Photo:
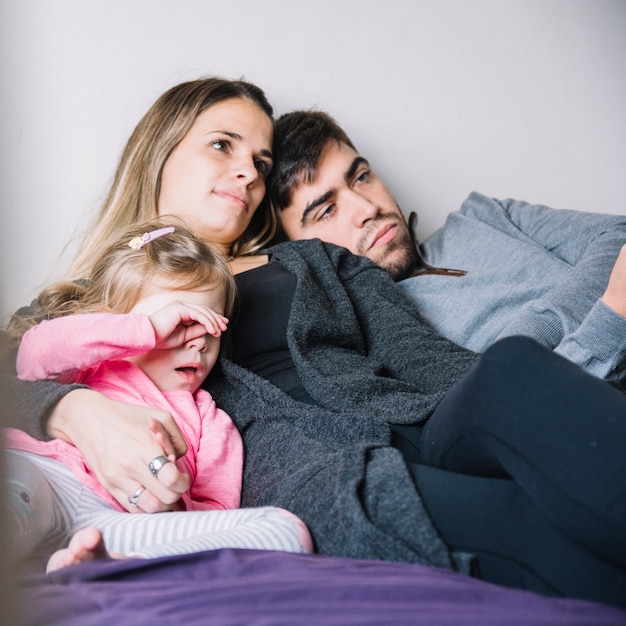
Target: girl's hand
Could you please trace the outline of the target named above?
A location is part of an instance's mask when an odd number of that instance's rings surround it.
[[[48,434],[74,445],[81,451],[88,465],[101,483],[125,509],[131,512],[143,511],[151,513],[173,509],[181,494],[186,488],[179,475],[167,484],[153,476],[149,468],[150,461],[160,455],[176,458],[186,453],[186,444],[171,415],[162,411],[112,400],[98,392],[88,389],[75,389],[58,402],[48,422]],[[129,498],[141,488],[145,488],[136,507],[129,503]],[[155,437],[155,431],[159,433],[159,443]]]
[[[154,328],[156,339],[155,348],[162,349],[174,348],[208,333],[215,337],[219,337],[227,329],[228,319],[210,308],[195,304],[176,301],[169,304],[148,316]]]

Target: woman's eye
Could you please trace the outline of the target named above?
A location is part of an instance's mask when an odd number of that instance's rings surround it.
[[[227,140],[219,139],[221,140],[212,141],[211,146],[217,150],[222,151],[226,151],[230,148],[230,144]]]

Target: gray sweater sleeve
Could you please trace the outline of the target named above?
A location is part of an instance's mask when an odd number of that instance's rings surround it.
[[[3,392],[4,425],[21,429],[37,439],[42,440],[50,439],[46,431],[46,426],[50,413],[58,401],[71,391],[85,386],[77,385],[64,385],[51,381],[26,382],[18,380],[15,375],[3,374],[2,386]]]
[[[21,429],[37,439],[42,440],[48,440],[46,424],[51,412],[58,401],[68,393],[79,388],[87,388],[83,385],[67,385],[45,380],[33,382],[22,381],[17,378],[15,367],[16,351],[11,351],[2,358],[2,365],[0,375],[1,379],[0,383],[2,392],[3,425]],[[15,315],[27,315],[36,314],[36,306],[33,302],[30,307],[25,307],[17,311]]]
[[[499,203],[515,227],[524,235],[572,267],[566,280],[539,299],[526,305],[512,327],[507,328],[503,335],[522,334],[530,336],[540,327],[546,335],[551,332],[545,328],[553,322],[559,329],[553,347],[555,351],[598,377],[614,380],[622,377],[626,366],[626,319],[606,307],[599,299],[606,287],[610,273],[621,248],[626,242],[626,216],[595,214],[566,210],[560,210],[513,200],[506,200]],[[571,320],[571,326],[565,323]]]
[[[430,316],[437,315],[436,325],[448,336],[482,351],[498,338],[514,335],[529,336],[599,377],[614,381],[621,377],[626,367],[626,319],[604,306],[600,300],[621,247],[626,243],[626,216],[557,209],[512,199],[498,200],[473,192],[463,204],[459,212],[451,215],[443,228],[432,238],[428,252],[438,264],[454,263],[459,253],[473,268],[472,288],[476,290],[476,309],[464,309],[451,317],[443,309],[443,293],[429,301],[428,292],[422,296],[419,283],[410,278],[405,287]],[[490,283],[490,264],[502,267],[503,277],[508,272],[510,289],[505,300],[501,298],[502,283]],[[448,290],[447,310],[453,310],[456,294],[465,305],[471,304],[460,282]],[[528,276],[548,274],[552,286],[529,297],[533,287]],[[510,316],[505,308],[486,310],[484,303],[492,300],[515,307],[515,314]],[[500,324],[503,318],[509,317],[505,325]],[[481,317],[476,316],[476,310],[482,311]]]

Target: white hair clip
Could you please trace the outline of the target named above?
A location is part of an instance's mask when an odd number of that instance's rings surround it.
[[[172,226],[170,226],[145,233],[139,237],[135,237],[129,241],[128,246],[134,250],[138,250],[142,248],[147,243],[167,234],[173,233],[176,229]]]

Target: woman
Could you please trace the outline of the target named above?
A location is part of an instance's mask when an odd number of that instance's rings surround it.
[[[83,246],[82,271],[95,243],[115,230],[121,215],[110,210],[117,198],[131,207],[130,215],[138,215],[142,203],[158,214],[172,213],[187,218],[200,235],[217,242],[230,257],[241,295],[239,318],[235,318],[220,375],[206,381],[218,404],[231,414],[243,437],[246,453],[242,506],[272,504],[291,510],[308,525],[321,552],[346,556],[410,561],[469,572],[472,557],[482,578],[528,588],[619,603],[620,595],[604,581],[625,582],[626,556],[619,550],[625,524],[617,512],[599,532],[602,507],[623,490],[625,431],[613,416],[626,408],[601,381],[585,387],[585,396],[612,415],[601,442],[611,447],[600,460],[579,454],[580,441],[566,450],[550,473],[572,475],[573,480],[552,486],[542,473],[526,490],[527,468],[543,461],[545,446],[535,453],[532,436],[518,448],[526,455],[521,470],[514,462],[517,455],[493,455],[488,444],[473,455],[455,440],[467,411],[478,416],[474,429],[489,428],[498,440],[509,436],[481,417],[516,423],[528,413],[530,432],[545,429],[555,435],[563,423],[552,420],[553,413],[572,420],[565,432],[570,436],[591,413],[575,400],[583,384],[557,357],[515,340],[505,341],[477,363],[477,356],[435,335],[382,270],[370,262],[331,245],[311,240],[278,246],[267,255],[252,256],[263,244],[254,232],[271,233],[272,221],[263,232],[255,230],[252,213],[262,200],[271,145],[271,121],[267,111],[242,94],[190,107],[195,94],[187,92],[184,99],[165,95],[138,126],[126,151],[99,222],[108,224],[103,233]],[[172,501],[172,494],[150,476],[149,460],[168,451],[156,448],[145,422],[159,416],[178,454],[184,449],[168,415],[109,403],[87,389],[44,391],[37,411],[32,390],[20,413],[46,419],[47,434],[71,441],[81,450],[99,479],[122,504],[141,487],[144,511],[161,511],[160,502]],[[500,526],[510,501],[538,518],[532,530],[542,534],[542,545],[557,544],[575,568],[575,582],[558,580],[560,566],[539,564],[526,545],[515,545],[521,529],[513,525],[502,540],[510,569],[488,557],[497,546],[472,544],[480,538],[469,513],[481,514],[483,501],[497,501],[495,527]],[[529,413],[522,398],[528,387],[515,373],[522,363],[549,381],[560,378],[573,403],[561,407],[559,397],[540,397]],[[391,442],[390,422],[428,425],[409,427],[421,456],[437,467],[409,466]],[[591,512],[584,532],[569,522],[568,505],[576,506],[576,522],[588,507]],[[150,181],[141,198],[133,200],[123,195],[145,177]],[[212,150],[229,146],[224,160],[205,160],[206,137]],[[617,483],[596,502],[596,485],[607,483],[608,471]],[[456,495],[449,511],[440,503],[438,495],[449,487]],[[551,495],[564,489],[564,506],[553,511]],[[590,482],[581,503],[574,502],[582,478]],[[452,534],[446,523],[468,530],[469,538]],[[468,507],[463,498],[467,493],[478,499]],[[470,395],[477,379],[483,394]],[[464,455],[472,457],[471,469],[464,465]],[[539,500],[529,498],[527,492],[540,492]],[[217,128],[223,131],[219,139],[210,134]],[[461,431],[458,441],[472,440]]]
[[[261,89],[247,82],[210,78],[177,85],[162,95],[141,120],[129,139],[119,162],[111,188],[99,213],[88,231],[70,271],[71,280],[88,276],[93,260],[129,226],[160,216],[171,214],[184,218],[196,234],[217,244],[229,259],[234,272],[247,267],[249,254],[262,248],[274,233],[275,223],[267,207],[257,210],[265,194],[265,182],[272,165],[272,108]],[[43,410],[53,406],[46,434],[79,444],[85,438],[90,442],[78,445],[98,479],[122,505],[128,508],[127,494],[135,492],[142,484],[146,489],[141,506],[147,513],[162,510],[161,502],[171,502],[177,497],[152,477],[144,465],[162,452],[146,431],[146,423],[153,417],[160,421],[173,440],[173,450],[179,455],[185,451],[185,444],[171,417],[163,412],[110,402],[102,396],[85,388],[67,393],[67,388],[50,383],[37,383],[16,394]],[[106,424],[114,414],[120,418],[118,425],[104,428],[112,437],[121,439],[114,455],[117,460],[133,459],[139,449],[145,457],[129,464],[122,460],[123,472],[107,450],[102,450],[103,436],[93,437],[96,423]],[[21,427],[44,436],[31,407],[19,409],[20,399],[15,410],[24,416],[31,415],[36,422]],[[90,425],[80,418],[84,406],[89,406]]]

